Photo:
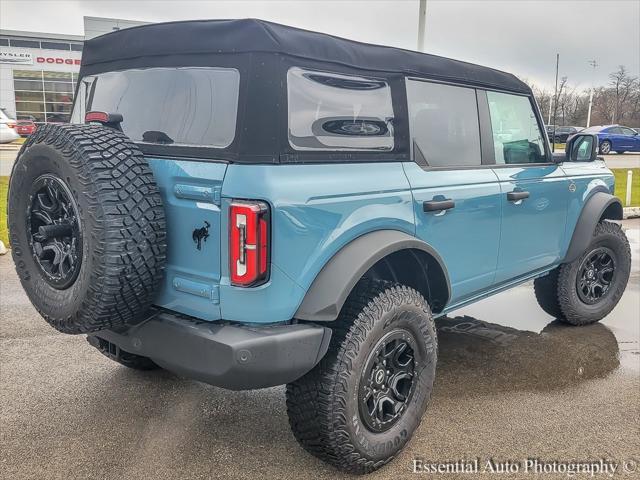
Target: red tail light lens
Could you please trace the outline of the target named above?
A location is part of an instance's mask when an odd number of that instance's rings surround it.
[[[91,112],[86,112],[85,117],[85,122],[96,122],[105,123],[109,122],[109,114],[105,112],[93,111],[89,111]]]
[[[231,285],[246,287],[255,286],[265,283],[269,276],[269,266],[270,216],[269,207],[265,202],[255,201],[246,201],[234,200],[230,206],[230,218],[229,225],[230,237],[229,248],[230,270]]]

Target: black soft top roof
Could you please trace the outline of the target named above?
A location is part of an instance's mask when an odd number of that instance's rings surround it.
[[[370,71],[390,72],[468,84],[527,94],[531,93],[530,88],[512,74],[481,66],[438,56],[385,46],[372,45],[255,19],[236,20],[203,20],[160,23],[130,28],[110,33],[87,41],[83,50],[81,75],[117,69],[149,66],[150,57],[174,57],[171,64],[175,65],[176,56],[210,55],[252,53],[274,54],[305,59]],[[158,59],[152,63],[158,65]]]

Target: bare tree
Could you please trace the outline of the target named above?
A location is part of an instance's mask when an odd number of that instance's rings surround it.
[[[610,74],[610,85],[613,89],[614,97],[613,110],[611,120],[612,123],[621,122],[629,113],[627,103],[637,88],[638,78],[629,75],[624,65],[620,65],[617,71]]]
[[[619,122],[634,127],[640,127],[640,81],[637,77],[630,75],[624,66],[620,66],[618,70],[609,74],[610,81],[607,85],[594,88],[594,92],[591,125],[600,125]],[[562,125],[586,125],[589,90],[578,90],[569,84],[567,77],[562,77],[558,87],[557,98],[551,93],[530,83],[530,86],[546,121],[551,113],[557,124]]]

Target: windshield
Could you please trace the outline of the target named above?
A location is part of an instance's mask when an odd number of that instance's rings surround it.
[[[121,125],[124,132],[135,142],[188,146],[202,146],[224,148],[231,144],[235,135],[239,86],[239,71],[228,68],[157,68],[125,70],[84,77],[81,82],[72,118],[72,123],[84,123],[85,112],[96,111],[121,114],[123,118]]]

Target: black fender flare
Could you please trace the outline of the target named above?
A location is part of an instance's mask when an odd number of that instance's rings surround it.
[[[402,232],[393,230],[379,230],[358,237],[340,249],[324,266],[312,283],[294,316],[297,319],[312,321],[332,321],[336,319],[351,290],[365,273],[380,260],[392,253],[406,249],[417,249],[426,252],[436,260],[444,273],[447,285],[447,302],[450,297],[450,283],[447,270],[442,259],[435,249],[426,243],[414,237]]]
[[[603,218],[611,220],[622,220],[623,216],[623,208],[620,200],[611,194],[600,191],[592,195],[584,205],[576,225],[565,257],[562,263],[568,263],[574,261],[586,250],[590,243],[597,224]]]

